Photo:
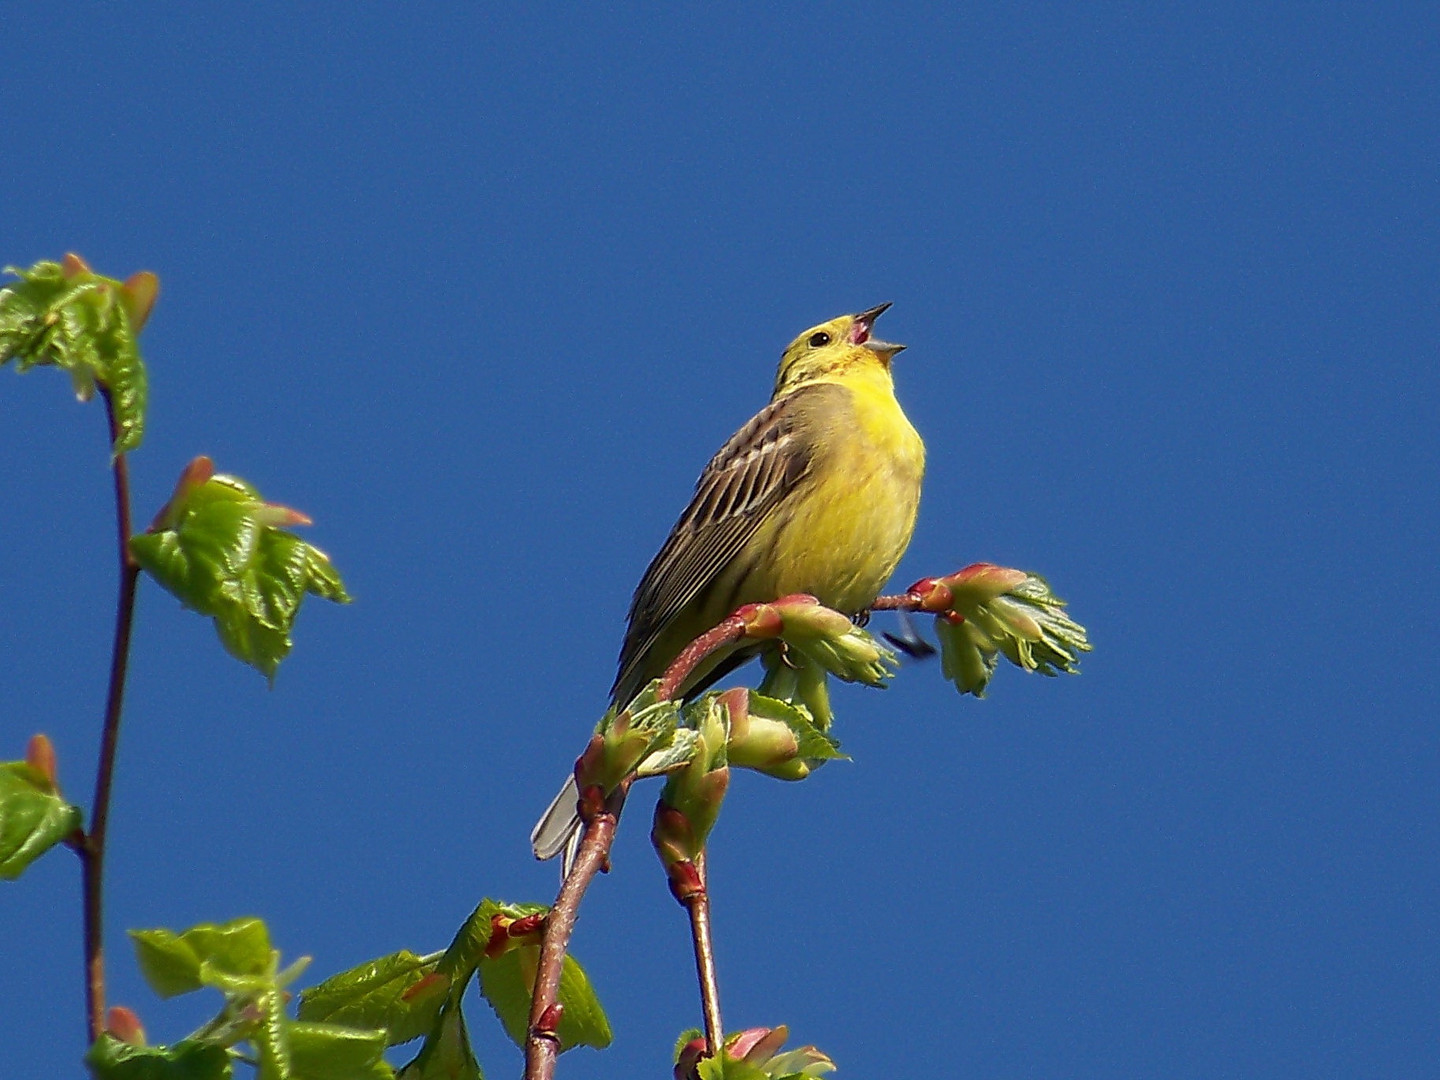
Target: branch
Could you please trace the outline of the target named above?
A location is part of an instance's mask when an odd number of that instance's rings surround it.
[[[706,1056],[717,1057],[723,1045],[724,1031],[720,1014],[718,982],[714,958],[705,856],[702,850],[694,861],[699,887],[682,902],[689,915],[704,1017],[706,1048]]]
[[[597,812],[593,811],[587,816],[584,835],[575,861],[544,923],[526,1043],[526,1080],[551,1080],[560,1046],[558,1032],[562,1009],[557,999],[564,959],[578,914],[579,903],[597,873],[608,868],[608,857],[629,784],[621,784]]]
[[[741,613],[758,605],[746,605],[692,642],[683,650],[662,675],[656,696],[658,700],[667,700],[674,697],[697,667],[709,656],[720,649],[739,641],[746,636],[749,629],[748,621]]]
[[[877,597],[867,611],[917,611],[922,610],[924,601],[920,595],[911,590],[905,593]]]
[[[123,452],[114,454],[112,466],[115,493],[120,572],[111,666],[90,827],[75,846],[82,865],[83,926],[86,979],[86,1006],[90,1043],[96,1041],[104,1031],[105,993],[102,886],[107,825],[127,667],[139,567],[130,554],[129,545],[132,527],[127,457]],[[102,385],[100,392],[106,407],[112,446],[118,444],[120,430],[110,393]]]

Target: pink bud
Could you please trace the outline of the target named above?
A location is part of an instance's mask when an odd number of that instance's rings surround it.
[[[134,331],[139,332],[147,321],[158,295],[159,283],[158,278],[153,272],[142,271],[134,274],[125,281],[121,289],[121,298],[124,303]]]
[[[911,585],[907,592],[919,600],[920,610],[939,613],[949,610],[953,604],[953,596],[949,588],[941,580],[933,578],[925,578]]]
[[[255,519],[260,525],[277,528],[298,525],[308,525],[313,524],[312,520],[302,512],[277,504],[263,503],[256,507],[253,513]]]
[[[93,272],[87,262],[80,255],[73,253],[67,253],[62,260],[62,271],[67,280],[84,275],[92,274]]]
[[[744,606],[736,611],[735,616],[740,619],[744,627],[746,637],[764,639],[778,638],[784,630],[784,618],[771,604],[751,604]]]
[[[675,1080],[698,1080],[698,1063],[707,1056],[707,1048],[705,1039],[701,1036],[697,1036],[686,1043],[684,1047],[680,1050],[674,1070]]]
[[[1007,592],[1026,580],[1029,576],[1026,572],[988,563],[976,563],[940,580],[955,594],[955,606],[962,609],[987,602]]]
[[[773,1029],[761,1027],[746,1030],[733,1037],[727,1048],[731,1056],[758,1065],[768,1061],[784,1044],[788,1036],[788,1028],[783,1025]]]
[[[107,1010],[105,1030],[116,1038],[127,1044],[142,1047],[146,1045],[146,1035],[137,1014],[126,1006],[112,1006]]]
[[[57,789],[56,755],[51,740],[44,733],[37,733],[31,737],[27,745],[25,760],[47,783],[52,792]]]
[[[181,473],[173,490],[171,498],[157,513],[148,530],[153,533],[177,525],[180,514],[193,493],[214,477],[214,463],[208,456],[201,455],[193,459]]]
[[[536,1026],[537,1033],[550,1036],[554,1036],[557,1031],[563,1015],[563,1007],[558,1001],[548,1006],[542,1013]]]

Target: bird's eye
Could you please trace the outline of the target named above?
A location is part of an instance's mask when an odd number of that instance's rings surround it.
[[[831,339],[830,335],[826,332],[821,331],[814,334],[810,337],[808,342],[811,347],[820,347],[830,343]]]

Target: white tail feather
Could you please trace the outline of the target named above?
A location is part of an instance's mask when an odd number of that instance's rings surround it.
[[[532,830],[531,837],[532,850],[537,859],[546,860],[564,853],[562,864],[562,880],[567,875],[577,853],[581,834],[578,806],[579,794],[574,775],[568,778],[555,798]]]

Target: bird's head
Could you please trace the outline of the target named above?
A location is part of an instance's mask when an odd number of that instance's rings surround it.
[[[783,353],[777,374],[775,394],[787,393],[805,383],[831,378],[863,368],[887,372],[893,357],[906,347],[880,340],[872,336],[873,323],[891,304],[885,303],[861,313],[841,316],[807,330],[796,338]]]

